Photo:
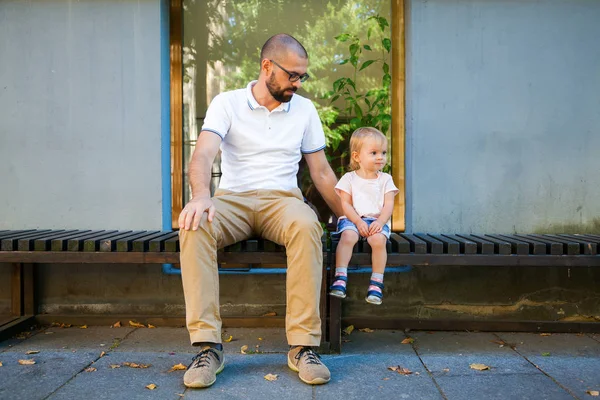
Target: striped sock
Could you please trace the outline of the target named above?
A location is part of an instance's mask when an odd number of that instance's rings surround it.
[[[339,276],[347,277],[347,267],[336,267],[335,277],[337,278]],[[342,280],[335,280],[335,278],[332,286],[341,286],[346,287],[346,281]]]
[[[380,273],[372,273],[370,280],[371,278],[371,280],[376,282],[383,283],[383,279],[384,275]],[[382,289],[377,286],[373,285],[370,285],[368,289],[368,291],[375,291],[379,293],[382,293]]]

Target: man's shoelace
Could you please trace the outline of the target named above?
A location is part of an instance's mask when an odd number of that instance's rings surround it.
[[[300,360],[304,354],[306,354],[307,360],[307,364],[314,364],[319,365],[323,363],[320,360],[320,356],[316,353],[310,348],[306,347],[303,347],[298,353],[295,357],[295,359]]]
[[[192,362],[189,369],[202,367],[210,365],[210,360],[209,356],[212,355],[220,363],[220,358],[216,351],[211,348],[209,348],[202,351],[192,358]]]

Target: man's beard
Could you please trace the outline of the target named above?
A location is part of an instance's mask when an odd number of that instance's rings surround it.
[[[297,90],[296,87],[293,86],[283,89],[275,83],[275,78],[274,73],[266,83],[267,88],[274,99],[282,103],[286,103],[290,101],[293,96],[293,93],[289,95],[284,93],[286,90],[290,90],[294,92]]]

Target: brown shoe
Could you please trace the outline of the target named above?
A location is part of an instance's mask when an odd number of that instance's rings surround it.
[[[184,376],[184,383],[186,387],[193,388],[203,388],[211,386],[216,380],[216,375],[220,373],[224,368],[223,351],[206,345],[193,359]]]
[[[296,346],[288,351],[288,364],[289,368],[296,372],[299,372],[299,378],[304,382],[311,385],[324,384],[330,381],[330,372],[326,366],[322,362],[319,355],[309,347],[303,346]]]

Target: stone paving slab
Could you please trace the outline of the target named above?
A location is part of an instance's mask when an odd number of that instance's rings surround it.
[[[536,356],[528,356],[530,361],[536,365],[542,371],[550,376],[562,386],[567,389],[579,398],[593,398],[585,391],[600,391],[600,358],[596,357],[580,357],[550,356]]]
[[[489,375],[479,374],[475,376],[457,376],[437,377],[436,380],[445,394],[448,400],[481,399],[530,399],[541,400],[545,399],[552,400],[573,400],[572,396],[557,385],[549,378],[542,374],[521,374],[501,375]]]
[[[547,353],[556,355],[577,356],[591,356],[600,357],[600,343],[588,336],[583,334],[551,334],[547,336],[533,333],[499,333],[498,336],[510,345],[515,347],[518,352],[527,356],[532,355],[541,355]]]
[[[72,352],[42,351],[38,354],[32,355],[26,355],[22,352],[8,351],[0,354],[0,361],[3,365],[0,369],[0,399],[23,399],[32,400],[43,399],[56,390],[98,357],[97,353],[81,351]],[[17,360],[33,359],[37,363],[33,365],[20,365]]]
[[[414,331],[407,335],[415,339],[413,345],[420,354],[485,354],[487,353],[494,354],[510,352],[509,348],[499,347],[499,338],[492,333],[482,332],[436,332]]]
[[[402,344],[401,342],[408,337],[403,331],[387,330],[374,330],[374,332],[362,332],[358,330],[354,330],[350,335],[347,335],[342,338],[342,354],[349,352],[353,353],[396,352],[403,354],[414,354],[414,350],[410,344]]]

